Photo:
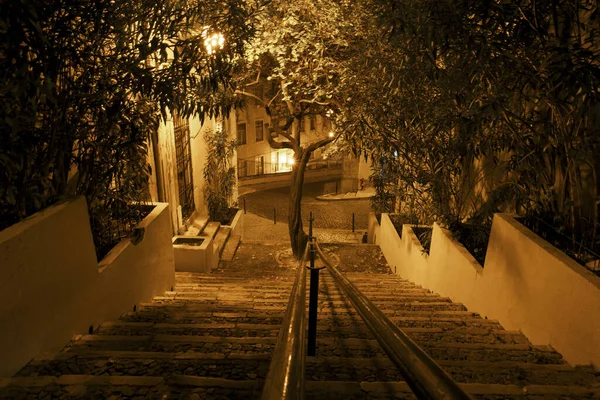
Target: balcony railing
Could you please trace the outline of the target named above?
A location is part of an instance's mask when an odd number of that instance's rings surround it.
[[[262,176],[288,172],[292,171],[293,164],[289,163],[274,163],[257,161],[254,159],[244,159],[238,160],[238,178]],[[332,168],[340,168],[342,165],[342,161],[338,160],[316,160],[308,162],[306,169],[308,171],[318,170]]]

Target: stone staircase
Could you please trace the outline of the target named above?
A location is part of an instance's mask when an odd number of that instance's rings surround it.
[[[393,275],[347,272],[347,277],[416,343],[420,346],[472,396],[483,399],[557,399],[600,398],[600,378],[592,366],[572,367],[565,363],[561,355],[548,346],[534,346],[520,332],[504,330],[497,322],[481,318],[478,314],[467,311],[465,307]],[[306,366],[307,398],[318,399],[343,399],[416,398],[356,312],[337,287],[328,272],[321,275],[317,348],[316,357],[308,357]]]
[[[0,380],[0,399],[51,399],[74,398],[99,399],[259,399],[295,274],[295,267],[278,264],[286,246],[241,243],[233,262],[223,263],[211,274],[177,273],[176,288],[133,311],[123,314],[119,320],[104,323],[92,334],[76,336],[60,353],[39,355],[12,378]],[[391,274],[377,247],[369,245],[329,247],[339,257],[341,267],[355,284],[471,394],[480,399],[572,399],[600,397],[600,378],[592,367],[571,367],[550,347],[531,345],[520,332],[505,331],[497,322],[484,319],[468,311],[462,306]],[[416,398],[354,310],[337,288],[328,272],[321,272],[317,357],[306,357],[306,399],[365,399]]]

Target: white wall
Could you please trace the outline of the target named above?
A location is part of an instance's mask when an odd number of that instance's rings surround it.
[[[383,214],[379,238],[380,247],[392,269],[396,268],[399,275],[451,299],[466,305],[469,310],[499,321],[506,329],[521,330],[533,344],[552,345],[571,364],[593,364],[600,366],[600,303],[600,278],[581,266],[506,214],[495,214],[484,269],[462,245],[452,238],[451,233],[435,224],[433,229],[432,242],[429,257],[424,256],[420,245],[410,226],[404,224],[402,239],[399,238],[387,214]]]
[[[81,197],[54,205],[0,232],[0,377],[9,377],[40,352],[59,351],[73,335],[87,332],[90,325],[96,326],[104,320],[114,319],[140,302],[146,301],[170,288],[174,283],[174,272],[169,209],[167,204],[161,203],[138,226],[146,228],[143,240],[136,247],[127,239],[115,247],[98,265],[93,244],[85,199]]]
[[[495,214],[485,263],[484,274],[487,286],[481,285],[477,296],[482,297],[489,291],[492,301],[485,304],[485,313],[491,315],[505,324],[507,329],[520,329],[533,343],[550,344],[565,356],[568,361],[575,364],[585,364],[592,363],[600,367],[600,282],[600,278],[506,214]]]

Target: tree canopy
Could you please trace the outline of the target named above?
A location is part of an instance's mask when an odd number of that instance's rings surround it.
[[[420,210],[430,218],[449,223],[470,219],[482,222],[502,205],[514,207],[520,204],[527,209],[560,216],[571,226],[589,221],[592,226],[597,222],[598,174],[598,101],[598,15],[596,5],[578,0],[558,2],[514,1],[469,2],[460,0],[391,2],[374,0],[369,3],[378,20],[364,47],[365,57],[355,58],[349,67],[357,73],[346,90],[355,94],[343,106],[340,121],[353,145],[379,160],[386,160],[394,165],[401,193],[408,199],[423,201]],[[474,200],[474,190],[483,188],[482,198]]]
[[[228,112],[232,106],[220,92],[231,85],[232,61],[242,56],[245,43],[252,33],[255,9],[241,0],[158,1],[138,0],[59,1],[9,0],[0,3],[0,200],[0,226],[6,226],[42,208],[67,192],[86,195],[91,212],[129,201],[147,185],[146,138],[156,130],[160,115],[175,109],[185,117],[192,114],[211,115]],[[220,52],[208,52],[203,41],[216,30],[228,39]],[[79,172],[72,188],[68,187],[70,170]]]

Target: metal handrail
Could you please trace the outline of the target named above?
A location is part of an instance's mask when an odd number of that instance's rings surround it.
[[[305,314],[306,302],[306,272],[305,263],[308,255],[310,242],[308,243],[301,260],[299,262],[298,269],[294,284],[282,323],[277,342],[269,368],[261,398],[263,400],[296,399],[301,400],[304,396],[304,386],[305,344],[306,318]]]
[[[459,386],[441,367],[412,340],[377,307],[328,260],[315,240],[317,251],[321,259],[333,277],[337,285],[341,288],[388,356],[399,369],[402,375],[418,399],[472,399],[472,397],[462,390]]]

